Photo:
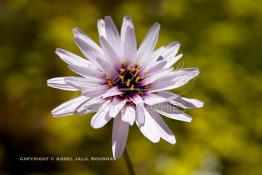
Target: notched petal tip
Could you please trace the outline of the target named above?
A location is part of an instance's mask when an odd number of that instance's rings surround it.
[[[154,28],[158,30],[160,29],[160,23],[157,22],[153,24],[152,28]]]
[[[56,48],[55,51],[55,53],[59,56],[60,53],[64,53],[65,50],[60,48]]]
[[[73,27],[72,30],[72,31],[74,34],[80,29],[77,27]]]
[[[172,135],[169,140],[169,143],[173,145],[176,144],[176,139],[174,135]]]
[[[204,107],[204,102],[200,100],[195,100],[198,102],[196,103],[195,104],[196,108],[200,108]]]
[[[78,27],[73,27],[72,31],[73,31],[74,34],[81,33],[79,34],[84,34],[85,36],[85,33]]]

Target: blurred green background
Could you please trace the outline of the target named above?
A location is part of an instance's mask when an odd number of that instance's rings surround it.
[[[128,174],[123,159],[115,161],[68,162],[19,162],[19,156],[98,156],[111,157],[111,122],[103,128],[98,130],[92,129],[90,125],[90,116],[72,116],[61,118],[53,118],[50,113],[52,109],[61,103],[80,94],[77,93],[57,90],[46,86],[46,82],[49,78],[74,74],[67,69],[67,65],[55,55],[54,50],[59,47],[81,55],[73,40],[72,28],[78,26],[98,42],[96,24],[97,20],[107,15],[112,16],[119,29],[124,15],[130,15],[135,25],[139,44],[149,27],[155,22],[159,22],[161,26],[160,36],[158,46],[167,44],[176,40],[180,42],[182,46],[180,52],[185,55],[174,67],[199,67],[201,72],[199,77],[184,87],[173,91],[188,97],[200,99],[206,102],[204,108],[185,111],[193,117],[192,123],[184,123],[170,119],[166,121],[173,131],[177,139],[177,144],[171,145],[163,141],[154,145],[145,138],[135,126],[131,129],[128,140],[127,147],[137,174],[190,175],[262,175],[262,112],[261,108],[262,100],[262,4],[262,0],[147,0],[143,1],[97,0],[76,0],[72,1],[46,0],[0,0],[0,77],[2,81],[0,88],[1,111],[0,124],[0,174],[69,174],[67,175]]]

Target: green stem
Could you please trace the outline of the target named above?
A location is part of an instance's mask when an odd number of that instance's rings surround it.
[[[135,175],[134,167],[133,166],[128,153],[126,147],[123,154],[126,165],[128,169],[129,175]]]

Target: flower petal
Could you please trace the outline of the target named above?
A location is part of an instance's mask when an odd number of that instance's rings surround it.
[[[98,39],[100,39],[100,42],[103,49],[104,53],[106,57],[107,59],[108,57],[109,62],[114,66],[119,63],[120,63],[121,59],[120,60],[120,55],[118,55],[116,51],[114,49],[112,45],[110,45],[109,41],[108,41],[102,36]],[[119,50],[118,51],[119,53]]]
[[[196,99],[192,99],[179,96],[181,95],[176,94],[166,91],[161,91],[163,92],[158,92],[157,94],[165,98],[168,98],[168,100],[171,104],[184,108],[199,108],[203,107],[204,103],[201,101]]]
[[[114,97],[112,103],[109,113],[109,116],[113,118],[117,115],[124,106],[126,103],[126,99],[119,99],[118,97]]]
[[[172,57],[167,60],[167,63],[164,68],[167,68],[173,66],[173,64],[175,64],[181,57],[182,59],[183,54],[178,54],[180,55],[174,56]]]
[[[176,142],[175,136],[173,134],[171,130],[166,124],[159,114],[155,111],[149,108],[145,109],[147,110],[155,122],[156,127],[157,127],[161,134],[160,134],[163,139],[172,144],[175,144]]]
[[[97,62],[94,60],[98,57],[104,58],[103,50],[90,38],[82,31],[78,28],[74,28],[73,31],[75,39],[75,41],[77,45],[84,55],[88,58],[94,63]]]
[[[144,104],[143,100],[140,95],[134,95],[134,96],[130,98],[134,103],[136,106],[136,117],[137,117],[136,119],[139,125],[144,125],[145,120],[144,111]]]
[[[164,60],[161,56],[162,53],[166,50],[165,47],[161,47],[157,49],[150,54],[146,57],[142,58],[137,58],[141,60],[138,60],[141,65],[140,68],[141,66],[141,70],[148,72],[148,70],[154,65],[151,65],[152,60],[157,60],[161,58],[161,60]],[[151,66],[148,66],[149,65]]]
[[[129,129],[129,124],[121,120],[121,116],[119,114],[114,120],[113,124],[112,139],[112,146],[113,158],[116,159],[120,158],[125,148],[127,140]]]
[[[75,98],[64,103],[60,105],[54,109],[52,111],[52,115],[55,117],[60,117],[64,116],[71,115],[75,114],[76,109],[82,104],[88,100],[88,98],[83,96],[81,96],[76,98]]]
[[[122,57],[124,60],[122,61],[128,61],[132,64],[134,64],[136,62],[137,48],[136,40],[135,31],[133,24],[130,17],[126,16],[127,17],[124,17],[122,26],[121,31],[121,38],[123,45],[123,50]]]
[[[173,74],[172,69],[170,68],[166,69],[164,69],[157,71],[153,73],[147,74],[147,78],[145,78],[142,82],[141,80],[141,84],[146,85],[150,84],[161,78],[168,77]]]
[[[162,115],[172,119],[178,120],[186,122],[191,122],[192,118],[183,112],[179,110],[175,107],[167,103],[160,103],[162,104],[158,104],[154,106],[154,108],[158,113],[162,114]]]
[[[99,37],[102,36],[105,38],[106,38],[105,25],[105,23],[103,19],[99,19],[97,23],[98,30],[99,36]]]
[[[151,28],[144,39],[138,50],[137,54],[137,58],[139,59],[144,58],[151,54],[154,49],[157,42],[160,28],[160,24],[156,23],[155,23]]]
[[[102,95],[102,98],[105,98],[118,95],[125,93],[121,91],[120,91],[116,85],[115,87],[113,87],[107,91],[107,92]]]
[[[98,58],[96,59],[104,73],[106,74],[111,78],[117,73],[116,71],[112,66],[112,65],[101,58]]]
[[[55,51],[56,54],[65,62],[70,65],[78,65],[82,66],[87,67],[92,64],[87,60],[71,52],[67,51],[63,49],[57,48]]]
[[[158,61],[155,65],[148,70],[149,75],[150,74],[153,74],[158,71],[164,68],[164,67],[167,63],[167,61]]]
[[[76,113],[81,114],[82,114],[82,115],[87,113],[90,112],[97,112],[100,108],[102,105],[106,100],[102,99],[101,98],[96,96],[96,97],[89,98],[89,100],[88,100],[81,105],[76,109]]]
[[[145,99],[143,99],[145,104],[149,105],[153,105],[165,102],[169,101],[168,100],[168,99],[163,97],[156,94],[153,94],[150,93],[146,94],[143,98]]]
[[[106,16],[105,19],[105,25],[106,39],[111,46],[116,52],[120,50],[121,50],[121,41],[119,33],[111,17],[110,16]]]
[[[125,105],[121,111],[121,116],[123,121],[129,123],[131,125],[133,125],[134,122],[136,117],[136,111],[134,107],[130,105],[126,105],[126,107]]]
[[[58,78],[54,78],[47,80],[47,85],[50,87],[64,90],[73,91],[77,91],[79,90],[69,84],[65,82],[65,77],[56,77]]]
[[[66,83],[79,90],[85,90],[91,87],[95,87],[99,89],[101,88],[104,89],[108,89],[108,86],[107,85],[103,85],[95,84],[90,83],[91,80],[92,82],[92,79],[89,79],[85,77],[65,77],[64,79]]]
[[[98,70],[93,69],[91,68],[87,68],[82,66],[74,65],[69,65],[69,68],[76,73],[85,77],[101,80],[102,79],[104,79],[105,75],[104,73]]]
[[[147,138],[152,142],[154,143],[159,142],[160,138],[160,133],[158,129],[156,128],[155,123],[155,122],[146,109],[145,111],[144,109],[145,115],[144,113],[145,117],[145,120],[144,125],[140,125],[136,120],[136,123],[143,135]]]
[[[149,92],[155,92],[167,90],[176,88],[180,87],[184,85],[189,81],[195,77],[199,74],[199,70],[196,68],[186,68],[182,69],[174,71],[172,76],[166,77],[158,80],[154,82],[150,85],[150,89]]]
[[[102,85],[104,86],[99,86],[86,88],[86,89],[82,91],[82,95],[85,96],[90,97],[94,97],[103,95],[109,88],[107,85]]]
[[[107,122],[111,120],[111,118],[108,114],[111,104],[111,100],[109,100],[105,102],[104,103],[96,114],[92,117],[91,122],[91,126],[96,129],[99,128],[103,127]]]
[[[149,69],[159,61],[166,60],[166,61],[175,56],[177,53],[179,49],[180,45],[178,42],[173,42],[164,47],[163,51],[162,51],[158,57],[156,57],[148,59],[149,60],[146,65],[145,70],[147,71]]]

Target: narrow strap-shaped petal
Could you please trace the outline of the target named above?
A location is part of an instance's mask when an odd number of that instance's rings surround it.
[[[111,120],[111,116],[110,118],[108,114],[111,104],[111,100],[109,100],[105,102],[104,103],[96,114],[92,117],[91,122],[91,126],[96,129],[99,128],[103,127],[107,122]]]
[[[176,84],[176,82],[175,81],[167,80],[158,80],[160,81],[153,82],[150,86],[148,92],[151,93],[162,91],[167,90],[173,89],[178,86]]]
[[[108,60],[111,65],[115,66],[115,65],[120,63],[121,61],[121,55],[117,54],[119,52],[121,52],[121,50],[118,50],[118,52],[116,52],[112,45],[110,45],[109,41],[107,41],[102,35],[99,39],[105,55],[109,60]]]
[[[144,125],[145,120],[144,111],[144,104],[143,100],[140,95],[135,95],[131,97],[131,99],[134,103],[136,106],[136,119],[139,125]]]
[[[167,98],[160,96],[156,94],[153,94],[149,93],[147,94],[143,97],[144,103],[149,105],[153,105],[165,102],[169,101],[168,100]]]
[[[96,79],[102,80],[103,79],[104,81],[105,73],[101,72],[101,71],[90,68],[82,67],[84,66],[73,65],[69,65],[69,68],[76,73],[85,77]]]
[[[173,134],[171,130],[164,121],[159,114],[155,111],[149,108],[145,109],[148,111],[155,122],[155,126],[157,127],[160,132],[161,138],[162,138],[168,142],[172,144],[175,144],[176,142],[175,136]]]
[[[64,90],[73,91],[78,91],[78,89],[65,82],[65,77],[56,77],[58,78],[54,78],[47,80],[47,85],[50,87]]]
[[[99,86],[86,88],[86,89],[82,91],[82,94],[83,96],[92,97],[100,96],[106,92],[109,88],[107,85],[102,85],[104,86]]]
[[[91,111],[91,112],[95,112],[99,110],[102,105],[106,100],[103,99],[98,96],[90,98],[88,99],[90,100],[88,100],[79,106],[76,110],[77,113],[79,114],[83,114],[87,113]],[[99,108],[97,109],[92,108],[93,106],[94,105],[98,105]]]
[[[138,62],[142,65],[140,66],[141,70],[148,72],[147,71],[153,66],[150,66],[152,65],[148,66],[152,60],[156,60],[160,58],[162,53],[167,49],[164,47],[160,47],[154,51],[146,57],[142,58],[137,58],[137,62]],[[160,60],[164,60],[163,58]]]
[[[125,105],[121,111],[121,116],[123,121],[128,123],[132,126],[134,124],[136,116],[136,111],[134,107],[130,105],[126,105],[126,107]]]
[[[199,108],[203,107],[204,103],[201,101],[196,99],[192,99],[183,97],[179,97],[171,101],[171,104],[184,108]]]
[[[179,54],[179,55],[171,57],[171,58],[167,60],[167,63],[164,68],[167,68],[173,66],[173,64],[175,64],[181,57],[182,59],[183,54]]]
[[[124,15],[122,24],[121,29],[121,36],[120,36],[122,41],[124,41],[125,36],[126,34],[127,28],[129,25],[133,26],[133,24],[131,20],[131,17],[129,16],[125,16]]]
[[[55,117],[60,117],[64,116],[71,115],[75,114],[76,109],[82,104],[88,100],[89,98],[82,96],[75,98],[64,103],[60,105],[54,109],[52,111],[52,115]]]
[[[105,98],[118,95],[122,94],[125,92],[118,90],[120,89],[116,86],[115,86],[111,88],[106,92],[102,95],[102,98]]]
[[[89,79],[85,77],[65,77],[64,80],[66,83],[74,87],[79,90],[86,90],[88,88],[93,87],[97,87],[99,90],[99,88],[108,89],[108,86],[107,85],[103,85],[95,84],[90,83],[90,79]]]
[[[124,106],[126,103],[126,99],[119,99],[118,97],[114,97],[112,103],[109,113],[109,116],[113,118],[117,115]]]
[[[56,54],[65,62],[70,65],[81,65],[85,67],[89,67],[90,64],[91,66],[91,63],[87,60],[71,52],[67,51],[63,49],[57,48],[55,51]]]
[[[137,54],[137,58],[140,59],[144,58],[151,54],[154,49],[157,42],[160,28],[160,24],[156,23],[155,23],[151,28],[144,39],[138,50]]]
[[[162,114],[162,115],[172,119],[178,120],[186,122],[191,122],[192,118],[183,112],[179,110],[175,107],[171,105],[168,103],[160,103],[162,104],[155,105],[154,108],[158,113]]]
[[[105,19],[105,25],[106,39],[110,44],[115,51],[119,51],[120,50],[121,52],[121,41],[119,33],[111,17],[110,16],[106,16]]]
[[[102,49],[90,38],[83,32],[78,28],[74,28],[73,31],[75,39],[75,41],[77,45],[84,55],[88,58],[95,64],[96,64],[96,58],[99,57],[103,58],[104,56]]]
[[[105,74],[106,74],[111,78],[116,75],[117,72],[116,71],[111,64],[107,62],[101,58],[98,58],[96,59],[98,63],[99,63],[101,68]]]
[[[154,65],[160,60],[168,60],[176,55],[179,49],[180,45],[178,42],[173,42],[164,47],[163,51],[160,53],[159,57],[155,57],[148,59],[148,61],[145,67],[145,69],[146,71],[152,67]],[[163,58],[161,59],[158,58]]]
[[[161,78],[167,77],[173,74],[171,71],[173,70],[169,68],[170,69],[164,69],[157,71],[153,73],[148,74],[147,77],[148,78],[145,78],[142,82],[141,80],[141,84],[146,85],[150,84],[157,80]]]
[[[162,92],[158,92],[157,94],[165,98],[168,98],[168,100],[171,104],[184,108],[199,108],[203,107],[204,103],[202,101],[195,99],[193,99],[182,97],[180,95],[172,93],[173,92],[163,91]]]
[[[114,120],[113,124],[112,139],[112,146],[113,158],[116,159],[120,158],[125,148],[128,136],[129,128],[129,124],[125,122],[123,122],[120,115],[117,115],[115,119]]]
[[[158,129],[156,128],[155,123],[155,122],[148,112],[149,111],[145,110],[145,120],[144,125],[140,125],[136,120],[136,123],[143,135],[147,138],[152,142],[155,143],[160,141],[160,135],[161,135]]]
[[[132,22],[130,17],[129,16],[125,16],[127,17],[124,17],[122,26],[121,31],[121,38],[123,45],[123,50],[122,55],[123,61],[130,61],[128,62],[132,64],[136,63],[137,47],[135,32],[134,26]]]
[[[97,23],[98,33],[99,33],[99,37],[102,36],[105,38],[106,38],[105,25],[105,23],[103,19],[99,19]]]
[[[150,74],[153,74],[158,71],[163,69],[164,67],[167,63],[167,61],[158,61],[155,65],[148,70],[149,75]]]
[[[170,76],[171,77],[166,77],[157,81],[153,82],[150,86],[150,88],[149,92],[157,92],[165,90],[168,90],[180,87],[184,85],[189,81],[195,77],[199,74],[199,70],[196,68],[184,68],[186,69],[182,69],[174,71],[174,75]]]
[[[143,126],[145,121],[144,110],[144,104],[143,103],[141,104],[136,105],[136,119],[138,123],[141,127],[142,124]]]

